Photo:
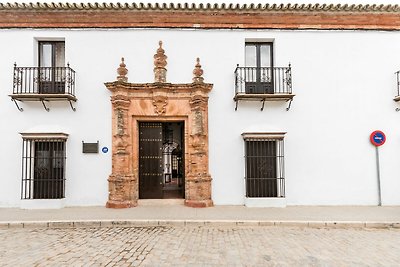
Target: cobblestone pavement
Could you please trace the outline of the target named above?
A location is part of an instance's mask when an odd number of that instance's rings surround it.
[[[40,229],[0,229],[0,266],[191,266],[400,266],[400,229],[326,229],[287,227],[231,227],[223,226],[205,227],[158,227],[135,227]]]

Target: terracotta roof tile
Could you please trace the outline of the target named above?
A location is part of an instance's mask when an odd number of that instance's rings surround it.
[[[86,10],[136,10],[141,11],[148,10],[167,11],[171,10],[176,11],[228,11],[247,12],[251,11],[264,12],[311,12],[315,11],[320,12],[391,12],[400,13],[400,5],[369,5],[327,4],[241,4],[191,4],[187,3],[169,4],[161,3],[163,4],[125,3],[4,3],[0,3],[0,10]]]

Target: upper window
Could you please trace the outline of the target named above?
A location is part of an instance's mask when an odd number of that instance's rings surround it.
[[[22,181],[21,199],[59,199],[65,197],[65,182],[66,138],[65,134],[58,137],[39,137],[23,136]]]
[[[40,41],[39,44],[39,67],[65,67],[65,42],[61,41],[47,42],[49,41]]]
[[[253,198],[280,197],[285,197],[284,168],[283,134],[254,134],[245,133],[243,135],[245,142],[245,161],[246,197]]]
[[[245,63],[246,67],[273,67],[273,45],[272,41],[267,43],[246,43],[245,48]]]
[[[272,94],[274,93],[273,80],[274,80],[273,63],[273,43],[246,43],[245,50],[245,63],[246,67],[245,72],[246,79],[245,88],[245,92],[248,94],[266,94],[264,93]]]
[[[38,88],[40,93],[49,94],[64,94],[65,92],[66,69],[65,68],[65,42],[39,42],[39,81],[40,83]]]

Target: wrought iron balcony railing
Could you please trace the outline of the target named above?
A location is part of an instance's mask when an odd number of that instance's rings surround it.
[[[75,71],[68,66],[66,67],[18,67],[14,63],[13,88],[13,95],[48,94],[69,95],[75,98]]]
[[[238,94],[292,94],[292,81],[291,68],[290,63],[288,67],[241,67],[237,66],[235,73],[235,93]]]
[[[18,110],[23,111],[23,109],[19,107],[17,101],[41,101],[47,112],[49,109],[44,102],[55,100],[66,100],[70,103],[71,109],[76,111],[71,102],[77,100],[75,93],[75,72],[67,63],[67,67],[18,67],[14,63],[13,84],[13,91],[10,96],[12,101],[16,104]]]
[[[292,93],[292,78],[291,67],[290,63],[288,67],[241,67],[237,66],[235,70],[235,95],[234,100],[236,104],[235,110],[237,110],[239,100],[258,100],[262,101],[262,105],[261,110],[265,109],[264,108],[265,101],[290,101],[289,105],[286,110],[289,110],[294,96]]]

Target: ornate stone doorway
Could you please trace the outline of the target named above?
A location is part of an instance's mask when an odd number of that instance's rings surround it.
[[[141,160],[140,155],[147,157],[160,156],[156,155],[145,155],[140,153],[140,146],[147,145],[140,140],[140,129],[143,122],[152,123],[157,127],[169,124],[182,123],[182,169],[184,193],[185,205],[193,207],[208,207],[213,205],[211,198],[211,177],[208,170],[208,94],[212,88],[212,84],[204,83],[202,77],[203,71],[198,59],[193,73],[194,77],[192,83],[184,84],[176,84],[166,83],[166,57],[160,41],[160,46],[154,56],[155,69],[154,67],[155,82],[146,84],[128,83],[126,66],[123,58],[118,71],[117,81],[104,84],[112,93],[111,99],[113,115],[112,120],[112,172],[108,179],[109,185],[109,199],[106,206],[110,208],[126,208],[136,206],[139,198],[139,172]],[[155,135],[153,139],[161,139]]]

